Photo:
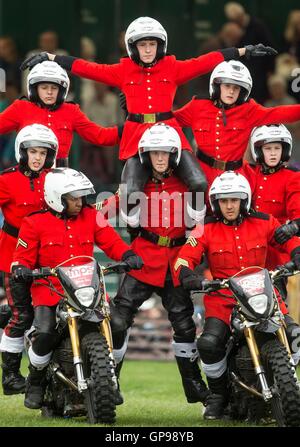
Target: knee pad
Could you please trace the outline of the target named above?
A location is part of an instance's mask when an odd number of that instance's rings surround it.
[[[182,321],[176,321],[172,323],[173,328],[174,332],[173,338],[176,343],[193,343],[195,339],[196,333],[196,329],[195,324],[192,318],[189,318]]]
[[[53,350],[58,341],[59,337],[57,333],[53,332],[49,332],[47,333],[39,332],[38,331],[32,335],[32,348],[35,354],[39,356],[44,356],[46,355]]]
[[[218,319],[214,318],[208,318],[205,323],[204,330],[202,334],[197,341],[197,345],[201,359],[204,361],[202,362],[209,364],[218,362],[225,357],[226,351],[226,345],[230,335],[230,330],[228,326],[222,321]]]

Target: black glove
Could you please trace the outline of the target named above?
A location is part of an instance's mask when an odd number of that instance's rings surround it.
[[[28,283],[32,281],[32,270],[22,265],[16,265],[12,267],[12,278],[17,282],[24,282]]]
[[[181,269],[179,276],[179,280],[182,286],[185,290],[195,290],[202,289],[202,285],[203,277],[195,274],[192,270],[185,266],[184,265]]]
[[[295,266],[295,270],[300,270],[300,252],[296,252],[292,257],[292,261],[294,262]]]
[[[141,269],[144,264],[142,258],[134,253],[135,252],[131,250],[127,250],[123,255],[121,260],[127,264],[128,264],[129,270],[133,269],[136,270]]]
[[[290,223],[282,225],[281,227],[277,228],[274,234],[275,241],[280,244],[282,244],[289,240],[292,237],[298,233],[299,229],[298,224],[294,221],[290,222]]]
[[[30,56],[23,61],[24,62],[20,65],[20,69],[23,71],[29,68],[30,70],[36,65],[43,62],[44,61],[48,61],[49,59],[47,52],[43,52]]]
[[[255,45],[249,45],[245,46],[246,52],[245,51],[245,56],[248,60],[252,57],[271,56],[277,55],[278,53],[276,50],[271,47],[267,46],[264,46],[262,43]]]

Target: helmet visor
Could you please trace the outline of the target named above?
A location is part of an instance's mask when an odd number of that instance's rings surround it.
[[[229,193],[219,193],[215,194],[212,198],[212,200],[224,199],[231,198],[242,199],[240,200],[248,199],[248,197],[247,193],[243,192],[231,192]]]
[[[50,144],[52,143],[42,141],[34,140],[29,140],[31,141],[26,141],[21,143],[21,147],[25,149],[31,148],[34,147],[40,147],[50,149],[54,151],[56,151],[57,147],[55,144]]]
[[[89,195],[90,194],[95,194],[95,189],[93,187],[89,188],[80,190],[72,191],[65,194],[64,195],[64,196],[68,196],[68,195],[74,198],[77,198]]]
[[[52,77],[47,78],[46,76],[42,76],[38,77],[38,76],[29,81],[30,85],[34,85],[42,83],[50,83],[56,85],[62,86],[63,88],[67,88],[67,82],[61,79]]]
[[[219,77],[221,78],[216,78],[214,79],[214,83],[221,84],[232,84],[237,85],[244,88],[248,91],[250,87],[251,86],[247,83],[239,80],[227,78]]]
[[[146,147],[142,147],[139,149],[140,153],[151,152],[157,151],[157,152],[161,151],[163,152],[174,153],[178,152],[178,148],[173,146],[163,146],[165,147],[160,146],[156,147],[152,146],[144,146]]]

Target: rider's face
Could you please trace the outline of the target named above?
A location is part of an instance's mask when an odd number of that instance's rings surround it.
[[[240,86],[233,84],[227,84],[224,83],[220,84],[220,98],[223,103],[227,105],[231,105],[235,104],[239,96],[239,95],[241,88]]]
[[[29,169],[35,172],[36,172],[40,171],[43,167],[47,156],[47,149],[42,147],[32,147],[27,149],[28,159],[28,165]]]
[[[262,146],[262,150],[264,159],[266,165],[270,167],[274,167],[277,166],[281,159],[282,153],[282,144],[279,142],[270,142],[272,143],[267,143]]]
[[[219,201],[220,210],[223,216],[226,220],[230,222],[236,220],[238,217],[240,213],[240,208],[241,200],[237,198],[220,198]]]
[[[153,169],[160,174],[163,174],[168,169],[169,165],[169,159],[170,155],[168,152],[160,151],[151,151],[150,154],[150,158],[152,165]]]
[[[143,63],[150,64],[153,62],[156,56],[157,50],[157,41],[155,40],[141,40],[136,43],[136,45],[140,59]]]
[[[65,197],[64,196],[67,206],[67,208],[66,212],[69,218],[70,217],[74,217],[78,215],[81,212],[83,203],[82,202],[82,197],[78,197],[78,198],[73,197],[69,194],[66,194]]]
[[[49,105],[53,105],[56,103],[59,91],[59,86],[55,84],[51,83],[45,83],[43,82],[37,85],[37,92],[39,97],[43,102],[44,104]]]

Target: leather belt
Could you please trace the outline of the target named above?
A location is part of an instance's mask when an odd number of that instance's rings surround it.
[[[166,247],[170,248],[184,245],[186,242],[186,237],[176,238],[171,238],[167,236],[161,236],[155,233],[147,231],[148,230],[141,229],[139,235],[143,238],[157,245]]]
[[[205,154],[198,148],[197,155],[198,159],[199,159],[208,165],[216,169],[223,170],[223,171],[232,170],[236,170],[243,166],[243,161],[242,159],[234,161],[228,161],[218,160]]]
[[[5,220],[2,227],[2,231],[3,231],[13,237],[18,238],[19,231],[20,230],[7,222]]]
[[[169,111],[171,112],[161,112],[155,113],[141,114],[137,114],[129,113],[127,117],[127,120],[136,122],[141,123],[154,123],[170,119],[173,117],[173,112]]]

